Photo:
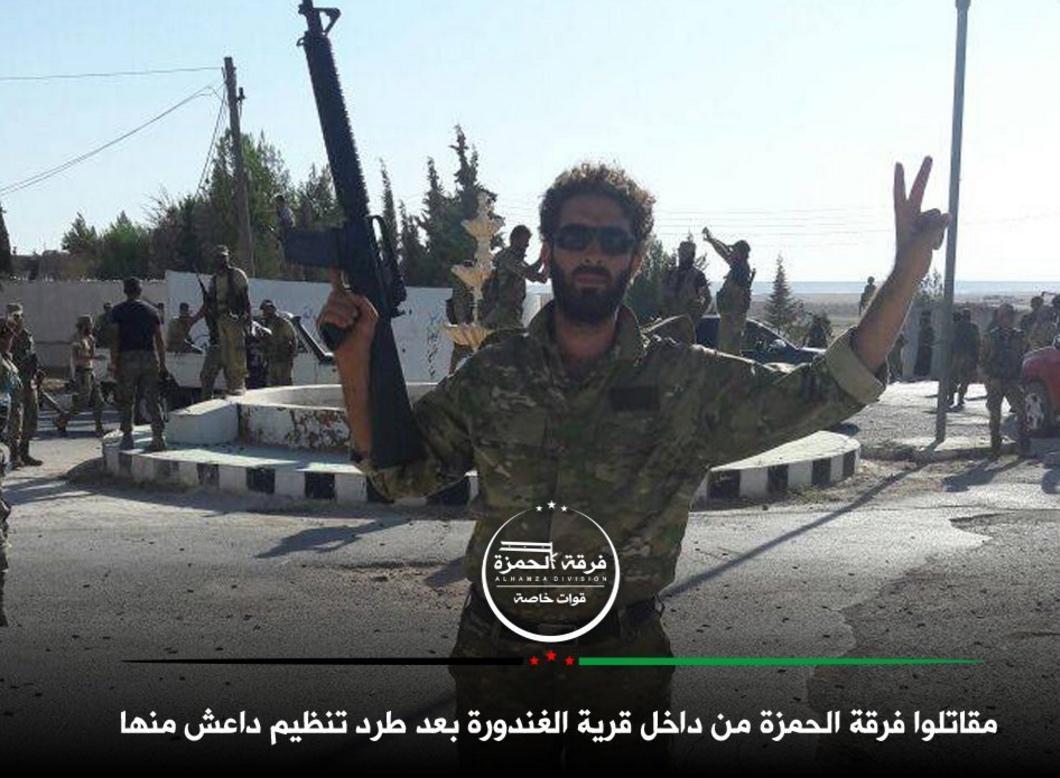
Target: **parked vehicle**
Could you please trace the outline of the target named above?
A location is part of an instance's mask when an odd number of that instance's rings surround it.
[[[748,319],[745,325],[741,351],[741,355],[760,363],[784,363],[796,365],[810,362],[824,352],[820,348],[797,346],[766,325],[754,319]],[[717,314],[701,317],[696,329],[696,341],[701,345],[716,348],[720,318]]]
[[[1037,349],[1026,355],[1022,364],[1021,381],[1024,391],[1026,416],[1029,432],[1033,435],[1047,435],[1053,432],[1060,423],[1060,335],[1051,346]]]

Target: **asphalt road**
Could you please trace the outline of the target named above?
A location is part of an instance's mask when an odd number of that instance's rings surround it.
[[[455,747],[443,736],[333,737],[277,745],[246,735],[188,743],[180,735],[120,736],[120,712],[198,723],[207,707],[220,717],[246,711],[267,720],[314,711],[347,711],[351,723],[391,712],[410,721],[453,713],[453,689],[445,668],[221,666],[128,664],[129,659],[247,657],[448,656],[466,587],[460,562],[471,526],[458,512],[371,507],[352,514],[305,502],[138,488],[114,482],[82,464],[71,481],[60,476],[99,454],[86,416],[67,440],[47,435],[34,448],[47,464],[7,475],[3,488],[15,511],[5,600],[10,626],[0,631],[0,751],[7,766],[132,761],[170,767],[254,759],[275,769],[303,765],[332,769],[429,765],[438,771],[455,765]],[[912,735],[879,744],[866,736],[791,736],[776,743],[761,734],[720,743],[707,736],[678,738],[673,755],[676,766],[901,767],[931,759],[933,767],[1037,767],[1057,764],[1057,650],[1060,639],[1060,471],[1008,457],[994,463],[967,462],[921,468],[866,463],[861,474],[837,488],[775,503],[714,510],[691,515],[675,582],[666,592],[665,624],[676,656],[922,656],[982,659],[984,664],[957,667],[815,668],[678,668],[674,677],[673,707],[712,723],[718,716],[758,716],[763,710],[819,719],[831,710],[923,711],[976,710],[999,721],[998,735],[939,737],[927,744]]]

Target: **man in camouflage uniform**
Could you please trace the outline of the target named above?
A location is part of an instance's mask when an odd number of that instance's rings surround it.
[[[267,364],[267,386],[278,386],[291,385],[293,381],[293,363],[297,352],[298,342],[297,334],[291,322],[277,312],[275,305],[271,300],[263,300],[260,306],[263,316],[263,322],[269,333],[265,343],[265,356]]]
[[[702,270],[695,266],[695,244],[690,238],[679,244],[677,264],[667,269],[662,282],[662,293],[661,316],[665,318],[684,314],[691,320],[694,328],[711,304],[711,295],[708,281]]]
[[[807,333],[805,344],[806,346],[816,348],[826,348],[832,339],[832,328],[830,320],[826,313],[813,314],[812,321]]]
[[[1017,417],[1018,441],[1021,454],[1029,452],[1029,439],[1025,415],[1024,399],[1020,379],[1023,358],[1027,350],[1027,342],[1022,330],[1015,328],[1015,310],[1009,303],[1002,303],[997,310],[997,326],[990,330],[984,340],[981,357],[983,369],[986,377],[987,407],[990,415],[989,422],[992,455],[997,457],[1000,453],[1002,439],[1000,430],[1002,401],[1006,400]]]
[[[951,355],[949,405],[962,410],[969,385],[977,379],[978,373],[980,342],[980,333],[978,327],[972,320],[970,310],[966,308],[954,315],[954,331]],[[953,402],[956,395],[956,404]]]
[[[6,425],[10,424],[14,415],[15,406],[20,403],[21,381],[17,367],[7,357],[12,345],[13,328],[8,320],[0,318],[0,433],[6,432]],[[7,619],[4,604],[4,589],[6,574],[8,568],[7,555],[9,547],[9,518],[12,510],[4,497],[0,486],[0,626],[7,626]],[[0,451],[0,482],[1,484],[6,465],[2,451]]]
[[[474,308],[475,304],[473,292],[456,273],[451,273],[451,296],[447,303],[447,319],[452,324],[468,324],[474,322]],[[474,351],[468,346],[453,342],[450,361],[449,374],[453,373],[462,360],[470,355]],[[473,261],[468,260],[463,263],[468,267],[473,266]]]
[[[29,446],[37,430],[39,413],[38,385],[43,378],[33,337],[24,324],[22,306],[18,303],[12,303],[7,306],[8,319],[12,326],[11,360],[18,368],[21,382],[20,409],[13,416],[13,423],[8,426],[8,441],[12,459],[12,468],[41,465],[42,461],[30,455]]]
[[[717,309],[720,316],[717,345],[719,351],[739,356],[742,352],[742,342],[744,328],[751,301],[751,286],[755,275],[749,264],[750,246],[746,241],[740,240],[730,246],[713,237],[708,228],[704,227],[703,235],[730,267],[722,287],[717,294]]]
[[[876,400],[883,388],[878,375],[949,220],[937,211],[919,211],[930,163],[926,159],[907,199],[901,167],[896,167],[895,198],[897,247],[894,273],[857,327],[844,333],[814,363],[793,367],[769,366],[666,338],[643,336],[632,311],[620,301],[643,260],[652,227],[652,197],[618,168],[586,163],[562,174],[542,199],[540,228],[555,299],[537,314],[526,331],[488,344],[418,401],[413,409],[425,448],[420,459],[385,468],[373,464],[369,353],[378,315],[369,301],[336,284],[318,322],[353,329],[335,353],[350,425],[354,459],[385,497],[431,494],[459,480],[474,466],[480,487],[468,510],[475,522],[465,561],[468,579],[479,581],[485,550],[497,529],[513,515],[556,500],[596,518],[606,529],[622,563],[617,603],[602,622],[568,650],[577,655],[670,656],[670,645],[660,622],[659,592],[672,582],[693,495],[709,468],[739,459],[834,424]],[[669,709],[671,668],[579,668],[567,684],[558,673],[547,679],[521,668],[453,667],[459,715],[471,707],[491,715],[590,705],[595,718],[630,709],[638,721],[651,711]],[[462,758],[484,764],[494,757],[525,767],[548,747],[550,760],[566,747],[566,767],[643,763],[660,768],[666,742],[593,744],[570,732],[560,745],[541,740],[486,745],[466,736],[458,742]],[[475,582],[464,608],[453,654],[457,657],[544,656],[547,646],[520,638],[499,624]],[[530,541],[551,541],[554,524],[545,517],[527,523]],[[560,604],[538,629],[570,621],[569,608]]]
[[[523,309],[527,280],[541,282],[546,280],[547,276],[542,269],[543,263],[540,258],[532,266],[524,262],[530,238],[530,230],[524,225],[518,225],[510,232],[510,245],[497,253],[493,259],[494,271],[484,284],[483,299],[482,323],[491,330],[510,329],[519,329],[523,327]]]
[[[78,316],[77,329],[71,344],[72,361],[74,372],[74,395],[71,409],[58,416],[55,423],[61,434],[65,436],[69,421],[90,406],[95,422],[96,435],[101,438],[105,432],[102,423],[103,403],[99,387],[93,370],[96,345],[92,334],[93,322],[89,315]]]
[[[865,287],[864,288],[859,301],[859,315],[862,314],[871,302],[876,293],[877,289],[875,285],[875,280],[873,276],[869,276]]]
[[[1043,297],[1036,297],[1037,305],[1034,310],[1033,314],[1024,317],[1025,325],[1020,324],[1027,339],[1029,350],[1047,347],[1051,345],[1057,333],[1057,326],[1055,300],[1053,306],[1045,306]]]
[[[168,323],[166,334],[166,351],[180,353],[201,353],[201,349],[195,345],[190,336],[191,330],[195,323],[204,316],[204,308],[200,308],[196,314],[192,315],[190,311],[190,305],[186,302],[180,302],[179,307],[179,316]]]
[[[901,382],[904,378],[904,347],[908,343],[904,333],[900,332],[898,335],[892,348],[888,355],[889,379],[890,382]]]
[[[103,303],[103,311],[94,320],[92,333],[97,344],[109,344],[111,340],[110,325],[110,315],[112,306],[110,302]]]
[[[244,271],[230,264],[228,248],[219,244],[214,250],[215,271],[211,279],[208,291],[208,305],[216,312],[218,339],[216,357],[225,374],[226,384],[229,394],[240,395],[245,392],[247,372],[246,333],[251,321],[251,309],[248,280]],[[213,379],[203,383],[204,394],[207,389],[212,393]]]
[[[160,402],[160,383],[166,369],[166,354],[161,325],[161,318],[155,306],[141,300],[142,285],[138,278],[126,278],[123,286],[127,299],[112,310],[111,321],[113,325],[111,370],[117,378],[117,395],[123,436],[120,445],[121,450],[131,450],[135,444],[132,436],[134,407],[137,396],[142,396],[148,410],[153,435],[147,451],[162,451],[166,449],[163,433],[164,424]]]

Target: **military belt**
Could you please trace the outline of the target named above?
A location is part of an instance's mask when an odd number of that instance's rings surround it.
[[[665,606],[657,595],[622,607],[613,608],[589,633],[565,643],[587,645],[627,636],[627,632],[655,616],[661,616],[665,610]],[[468,612],[490,629],[495,641],[506,629],[496,616],[477,586],[472,584],[463,608]],[[576,626],[569,623],[546,622],[534,624],[519,624],[525,629],[538,635],[559,634],[571,631]]]

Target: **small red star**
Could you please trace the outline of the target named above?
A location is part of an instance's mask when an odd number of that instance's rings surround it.
[[[539,659],[535,656],[531,656],[529,659],[529,664],[532,666],[537,666],[539,663]]]
[[[552,650],[548,650],[545,655],[547,661],[551,662],[555,661],[557,657],[556,653]]]
[[[568,656],[565,660],[565,664],[568,666],[572,666],[575,664],[575,660],[573,656]]]

